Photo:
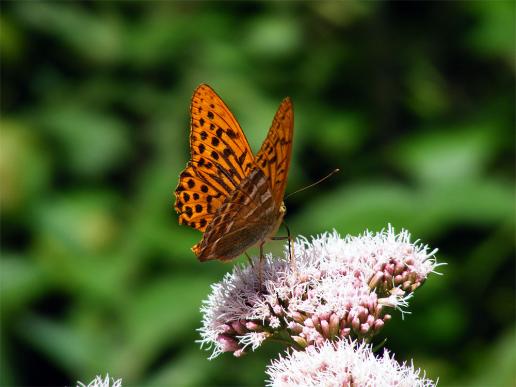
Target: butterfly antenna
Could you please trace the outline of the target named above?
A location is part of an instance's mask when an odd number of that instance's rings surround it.
[[[301,192],[318,184],[322,182],[330,177],[340,171],[341,170],[337,168],[330,173],[324,177],[320,179],[314,183],[311,184],[295,191],[286,196],[285,199],[297,193]]]

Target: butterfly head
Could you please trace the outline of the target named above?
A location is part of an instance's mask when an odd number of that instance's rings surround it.
[[[281,219],[283,219],[283,218],[286,213],[286,207],[283,201],[282,202],[280,206],[279,213]]]

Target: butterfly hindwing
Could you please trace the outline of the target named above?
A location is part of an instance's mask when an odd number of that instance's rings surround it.
[[[232,193],[217,211],[205,232],[200,243],[193,247],[193,251],[201,261],[213,259],[227,260],[239,255],[249,247],[260,241],[265,239],[270,231],[270,226],[274,223],[276,216],[273,200],[266,178],[261,168],[255,167],[239,188]]]
[[[261,168],[268,179],[276,206],[279,207],[283,200],[291,158],[292,149],[293,127],[293,106],[290,98],[286,98],[282,102],[276,113],[266,138],[259,151],[256,156],[256,163]]]

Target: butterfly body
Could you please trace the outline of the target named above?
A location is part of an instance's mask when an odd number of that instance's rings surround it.
[[[196,90],[192,99],[191,114],[191,133],[190,137],[191,159],[180,176],[180,181],[176,191],[176,211],[180,214],[179,219],[180,223],[185,224],[204,232],[203,239],[191,249],[201,261],[214,260],[228,261],[240,255],[252,246],[261,245],[274,236],[282,221],[285,213],[283,198],[290,159],[293,129],[293,111],[290,99],[285,99],[280,106],[265,141],[255,158],[252,153],[243,132],[238,123],[220,97],[208,85],[201,85]]]

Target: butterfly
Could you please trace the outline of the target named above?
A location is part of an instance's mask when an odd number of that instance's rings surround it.
[[[275,115],[266,138],[257,154],[254,156],[243,131],[228,107],[209,85],[201,84],[194,92],[191,103],[190,159],[180,176],[179,183],[175,191],[175,209],[179,215],[179,223],[186,225],[203,232],[202,240],[191,248],[200,261],[217,260],[228,261],[239,256],[251,247],[258,245],[260,249],[260,258],[262,258],[262,245],[273,237],[281,224],[286,211],[283,200],[291,158],[293,133],[293,104],[288,96],[282,101]]]

